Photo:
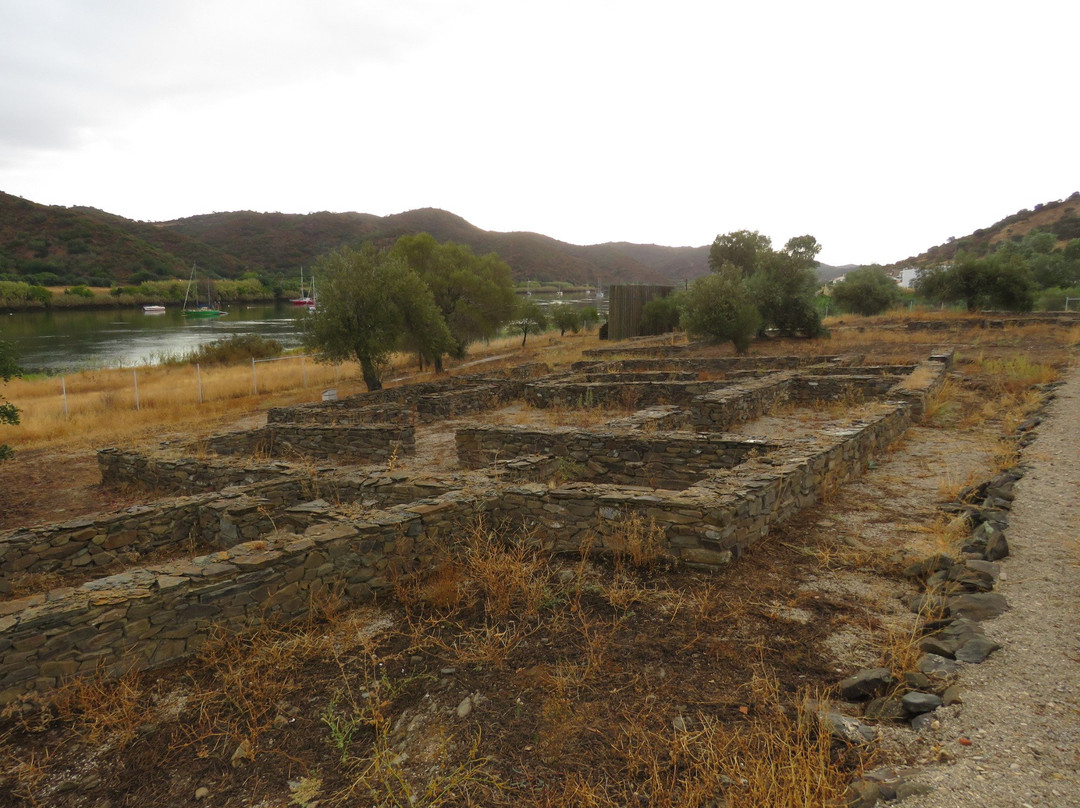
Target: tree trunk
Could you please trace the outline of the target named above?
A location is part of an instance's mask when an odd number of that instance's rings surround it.
[[[363,380],[369,392],[382,389],[381,381],[374,364],[370,359],[360,359]]]

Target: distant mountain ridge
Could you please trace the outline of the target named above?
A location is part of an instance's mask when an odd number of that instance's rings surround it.
[[[709,246],[677,247],[617,242],[583,246],[570,244],[537,233],[484,231],[447,210],[424,208],[386,216],[358,213],[283,214],[245,211],[204,214],[166,222],[134,221],[90,207],[45,206],[0,192],[0,279],[24,280],[41,285],[87,285],[129,284],[159,278],[186,278],[194,262],[207,275],[234,279],[250,272],[270,280],[297,277],[301,266],[310,266],[323,254],[338,247],[369,242],[388,248],[399,236],[427,232],[441,242],[450,240],[467,245],[478,254],[495,252],[512,267],[515,280],[562,281],[582,285],[628,283],[681,285],[708,272]],[[1037,228],[1052,232],[1062,241],[1080,237],[1080,195],[1080,191],[1067,198],[1022,210],[990,226],[889,266],[925,266],[948,261],[962,248],[982,255],[1002,239],[1019,237]],[[818,265],[819,278],[826,281],[852,268]]]
[[[186,278],[193,262],[206,274],[232,279],[247,273],[288,279],[332,249],[368,242],[387,248],[403,235],[427,232],[441,242],[450,240],[467,245],[478,254],[495,252],[512,267],[515,280],[561,281],[584,285],[620,283],[679,283],[707,273],[708,246],[676,248],[620,242],[585,246],[573,245],[536,233],[483,231],[453,213],[430,207],[382,217],[371,214],[322,212],[307,214],[259,213],[248,211],[205,214],[171,221],[151,223],[131,220],[90,207],[45,206],[0,192],[0,276],[50,285],[67,283],[126,284],[159,277]]]

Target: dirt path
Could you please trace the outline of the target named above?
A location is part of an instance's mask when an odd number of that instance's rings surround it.
[[[960,677],[964,703],[941,711],[940,726],[933,731],[933,741],[955,762],[925,771],[915,779],[933,787],[933,792],[904,802],[912,808],[1024,808],[1080,806],[1080,526],[1080,368],[1075,368],[1049,409],[1036,440],[1023,454],[1030,471],[1018,484],[1008,535],[1012,555],[1006,561],[998,590],[1007,597],[1011,610],[986,625],[987,634],[1004,647],[981,665],[966,666]]]

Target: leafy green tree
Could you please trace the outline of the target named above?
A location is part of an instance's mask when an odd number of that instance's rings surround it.
[[[0,378],[6,383],[12,378],[20,376],[22,371],[17,362],[15,348],[13,344],[0,336]],[[0,396],[0,424],[17,425],[20,420],[19,416],[20,410]],[[0,444],[0,461],[12,458],[13,452],[7,444]]]
[[[521,332],[523,336],[521,347],[525,347],[527,336],[531,333],[535,334],[544,332],[548,326],[548,320],[543,308],[533,300],[527,298],[519,302],[515,316],[509,325],[513,330]]]
[[[325,361],[357,360],[360,365],[367,390],[381,390],[381,378],[393,350],[407,346],[431,357],[441,353],[452,339],[428,286],[404,261],[367,245],[358,250],[343,248],[322,257],[315,267],[320,280],[320,307],[306,325],[305,345],[320,352]]]
[[[640,335],[652,335],[668,333],[674,330],[679,325],[682,314],[682,297],[678,292],[654,298],[646,302],[642,308],[639,326]]]
[[[843,309],[865,316],[878,314],[896,305],[900,301],[901,293],[896,282],[879,266],[866,266],[848,273],[843,280],[833,285],[831,298]]]
[[[580,313],[583,327],[587,331],[599,321],[600,317],[599,313],[595,306],[587,306],[580,309]]]
[[[818,284],[815,272],[820,245],[812,235],[791,238],[782,250],[773,250],[770,238],[755,231],[744,230],[717,236],[710,249],[709,266],[714,273],[727,264],[734,265],[749,282],[751,295],[765,326],[774,327],[784,334],[817,337],[824,333],[819,312],[814,301]]]
[[[743,355],[748,351],[751,339],[761,325],[761,317],[751,298],[748,282],[743,278],[742,270],[729,260],[709,275],[696,279],[691,285],[685,297],[682,325],[689,334],[714,342],[731,341],[737,352]]]
[[[453,340],[446,352],[458,358],[464,357],[470,343],[495,336],[514,314],[516,301],[510,267],[493,253],[478,257],[466,246],[448,242],[440,245],[429,233],[400,237],[390,253],[408,264],[428,285],[448,327]],[[441,355],[434,359],[437,370],[441,370]]]
[[[987,295],[989,301],[994,307],[1015,311],[1030,311],[1034,305],[1036,286],[1028,262],[1018,255],[1007,255],[996,253],[983,260],[989,265],[989,285]],[[1038,254],[1038,258],[1046,257],[1045,254]]]
[[[815,273],[816,255],[820,248],[813,236],[801,236],[789,240],[783,251],[775,251],[759,256],[758,266],[749,279],[751,293],[764,322],[787,336],[799,334],[812,338],[824,335],[820,312],[815,304],[818,281]]]
[[[1016,310],[1029,310],[1033,307],[1035,286],[1028,264],[1019,250],[1007,248],[982,258],[966,252],[958,252],[952,265],[930,268],[919,273],[914,285],[916,292],[922,296],[940,302],[962,302],[970,313],[982,306],[990,306]]]
[[[708,263],[711,271],[718,272],[727,263],[734,264],[746,278],[758,268],[760,257],[772,253],[771,239],[755,231],[742,230],[717,236],[710,248]]]
[[[931,300],[944,303],[963,302],[969,312],[976,311],[981,301],[985,299],[990,285],[990,275],[985,261],[971,253],[962,250],[956,254],[952,265],[933,267],[920,271],[917,275],[913,287],[918,294]]]
[[[569,304],[555,304],[550,307],[548,312],[552,323],[560,330],[560,336],[564,336],[567,330],[569,330],[576,334],[581,330],[583,321],[581,310]]]

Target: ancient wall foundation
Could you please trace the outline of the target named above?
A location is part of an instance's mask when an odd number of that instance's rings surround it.
[[[396,577],[432,570],[448,558],[477,519],[563,552],[620,552],[629,520],[650,527],[664,552],[685,565],[711,569],[737,558],[779,524],[862,472],[874,456],[902,435],[944,378],[952,354],[940,354],[903,375],[836,365],[776,372],[726,382],[638,382],[672,388],[674,403],[643,408],[593,429],[462,426],[454,435],[461,466],[475,469],[440,473],[395,467],[383,454],[375,464],[359,465],[360,450],[344,455],[345,467],[315,463],[331,442],[356,434],[403,435],[401,425],[306,424],[301,415],[273,422],[282,435],[319,434],[314,443],[290,442],[302,464],[244,460],[271,429],[221,438],[224,450],[240,453],[232,458],[184,455],[174,446],[156,454],[103,449],[98,458],[105,482],[138,482],[185,495],[140,507],[0,535],[0,597],[0,658],[0,705],[52,688],[65,677],[101,670],[113,673],[162,665],[195,652],[216,629],[242,630],[269,620],[299,620],[320,597],[359,602],[381,594],[390,597]],[[835,418],[816,417],[814,429],[757,441],[722,433],[782,406],[797,407],[838,400]],[[429,394],[454,412],[498,400],[485,380],[413,396],[415,407]],[[35,571],[70,579],[69,585],[15,599],[2,583]],[[175,548],[176,560],[140,565],[138,556]],[[579,467],[581,476],[551,484],[559,465]],[[87,572],[127,562],[125,570],[101,578]],[[511,378],[523,396],[542,384]],[[606,386],[564,378],[550,380],[548,390],[577,383]],[[874,402],[858,409],[845,405],[856,397]],[[361,407],[389,405],[368,396]]]

